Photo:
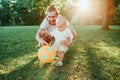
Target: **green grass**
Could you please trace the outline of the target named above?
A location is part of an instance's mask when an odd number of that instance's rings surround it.
[[[9,27],[4,27],[4,28],[0,30],[0,80],[120,80],[120,26],[110,26],[110,30],[105,30],[107,31],[100,30],[101,26],[97,25],[91,25],[82,27],[78,25],[74,25],[75,30],[76,28],[77,34],[77,38],[74,42],[65,56],[64,62],[64,66],[60,67],[56,67],[54,62],[50,64],[40,64],[38,59],[37,56],[37,48],[36,50],[35,46],[37,43],[35,39],[35,36],[39,26],[29,26]]]

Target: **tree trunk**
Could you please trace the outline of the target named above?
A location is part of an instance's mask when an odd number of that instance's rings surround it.
[[[1,20],[0,18],[0,26],[2,30]]]
[[[104,7],[102,8],[104,8],[102,12],[102,29],[104,30],[108,30],[109,28],[109,2],[110,1],[106,0],[104,2]]]

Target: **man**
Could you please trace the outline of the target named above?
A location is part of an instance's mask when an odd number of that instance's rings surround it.
[[[49,45],[50,43],[53,39],[54,38],[49,37],[46,35],[45,34],[46,31],[49,32],[53,30],[55,27],[56,29],[55,25],[56,25],[55,21],[56,23],[56,18],[59,17],[57,10],[54,6],[53,4],[52,6],[51,6],[47,9],[45,13],[46,15],[45,19],[43,21],[40,26],[40,28],[37,33],[36,35],[36,39],[38,43],[37,47],[39,47],[45,45]],[[76,36],[76,33],[74,29],[70,28],[71,31],[75,39]],[[64,41],[60,43],[63,44],[64,44],[69,46],[71,43]],[[69,23],[67,20],[68,24],[69,26]]]

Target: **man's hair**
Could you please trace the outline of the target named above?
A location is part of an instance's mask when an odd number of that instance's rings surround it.
[[[49,6],[46,10],[45,15],[46,15],[50,12],[51,12],[55,11],[58,16],[58,12],[54,5]]]

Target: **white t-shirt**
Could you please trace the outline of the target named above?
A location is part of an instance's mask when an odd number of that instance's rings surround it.
[[[47,16],[43,21],[40,26],[40,28],[44,28],[45,30],[50,32],[54,30],[52,29],[55,29],[55,25],[51,25],[47,19]],[[67,19],[66,18],[67,24],[68,27],[69,23]],[[58,15],[58,17],[60,16],[62,15]]]
[[[66,39],[68,36],[71,40],[72,42],[73,36],[71,31],[69,31],[71,30],[66,27],[67,28],[63,31],[59,31],[57,28],[50,32],[50,35],[55,38],[55,43],[59,43],[63,40],[67,40]]]

